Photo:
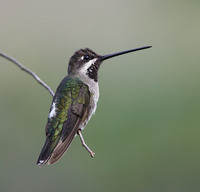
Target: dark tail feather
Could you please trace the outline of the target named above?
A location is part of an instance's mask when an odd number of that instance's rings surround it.
[[[50,164],[52,164],[59,160],[66,152],[71,144],[72,141],[74,137],[77,132],[78,131],[73,131],[64,141],[60,141],[53,152],[47,163]]]
[[[68,119],[66,123],[65,123],[61,134],[60,135],[62,136],[57,136],[57,138],[56,140],[52,142],[51,137],[47,137],[47,139],[45,143],[41,153],[38,159],[37,164],[41,166],[42,166],[46,164],[52,164],[59,160],[62,157],[69,147],[72,141],[78,130],[81,120],[77,115],[70,113],[70,116],[68,116]]]
[[[51,141],[53,140],[49,137],[47,137],[44,145],[41,152],[39,157],[37,161],[37,165],[38,165],[42,166],[46,164],[50,158],[59,140],[59,138],[55,139],[57,140]]]
[[[47,164],[52,164],[59,160],[65,153],[68,149],[72,141],[78,130],[78,128],[80,124],[81,120],[78,116],[71,113],[66,124],[64,125],[62,135],[59,141],[54,149],[52,154],[48,160]]]

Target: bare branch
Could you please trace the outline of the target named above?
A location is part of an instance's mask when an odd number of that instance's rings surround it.
[[[80,129],[79,129],[77,133],[78,133],[79,136],[83,147],[90,153],[91,157],[94,157],[95,153],[89,148],[85,142]]]
[[[49,86],[42,81],[36,74],[29,69],[25,67],[18,61],[14,58],[9,56],[4,53],[0,52],[0,56],[10,61],[16,65],[22,70],[29,74],[41,85],[46,89],[47,89],[52,96],[54,96],[54,93]]]

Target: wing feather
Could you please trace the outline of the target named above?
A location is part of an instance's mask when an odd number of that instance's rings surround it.
[[[63,127],[61,139],[60,140],[53,152],[49,160],[48,159],[48,164],[52,164],[56,162],[58,160],[65,154],[69,147],[75,135],[76,135],[79,128],[83,121],[83,117],[87,116],[87,108],[84,103],[75,102],[74,104],[73,102],[69,110],[68,115],[67,121],[65,123]],[[79,96],[80,97],[83,99],[85,96],[82,91],[80,91]]]
[[[68,92],[70,88],[70,90],[71,94],[69,99],[69,93],[67,99],[64,100],[65,99],[60,100],[60,103],[63,103],[63,100],[68,103],[68,105],[70,101],[70,105],[67,112],[65,108],[60,111],[57,112],[56,117],[58,119],[59,119],[61,115],[66,115],[66,119],[63,123],[61,131],[57,127],[52,129],[52,127],[56,125],[58,126],[60,124],[56,121],[50,126],[49,127],[47,123],[46,131],[47,137],[46,141],[39,158],[38,160],[38,164],[43,165],[48,164],[52,164],[59,160],[65,153],[69,147],[72,141],[78,130],[82,125],[85,119],[88,115],[89,97],[89,90],[87,86],[81,82],[79,82],[78,87],[79,85],[79,90],[78,94],[73,92],[73,85],[72,87],[68,87]],[[55,94],[54,101],[58,99]]]
[[[52,154],[49,160],[48,159],[48,164],[52,164],[56,162],[58,160],[65,154],[71,143],[79,128],[79,126],[81,122],[81,118],[77,116],[77,115],[70,112],[69,118],[68,119],[65,124],[63,128],[62,136]]]

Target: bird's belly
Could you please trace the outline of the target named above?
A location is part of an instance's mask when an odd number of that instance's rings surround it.
[[[99,90],[98,83],[96,83],[96,85],[91,89],[89,89],[91,94],[90,102],[88,108],[88,113],[87,117],[81,124],[80,129],[83,130],[90,119],[95,112],[96,110],[97,104],[99,97]]]

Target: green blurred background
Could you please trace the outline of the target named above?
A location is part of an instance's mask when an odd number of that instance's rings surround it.
[[[68,60],[76,49],[88,47],[100,54],[106,54],[152,44],[153,48],[119,57],[104,62],[99,72],[100,92],[100,98],[95,116],[91,120],[83,133],[88,145],[97,153],[93,160],[81,145],[79,138],[75,138],[68,152],[57,164],[41,168],[36,166],[36,161],[45,140],[44,130],[52,97],[49,93],[28,75],[6,60],[0,57],[0,191],[4,192],[67,191],[71,192],[106,191],[169,192],[200,192],[200,50],[200,0],[171,0],[167,1],[151,0],[126,0],[122,1],[106,0],[97,1],[87,0],[59,0],[28,0],[0,0],[0,50],[14,57],[41,77],[54,91],[67,72]]]

